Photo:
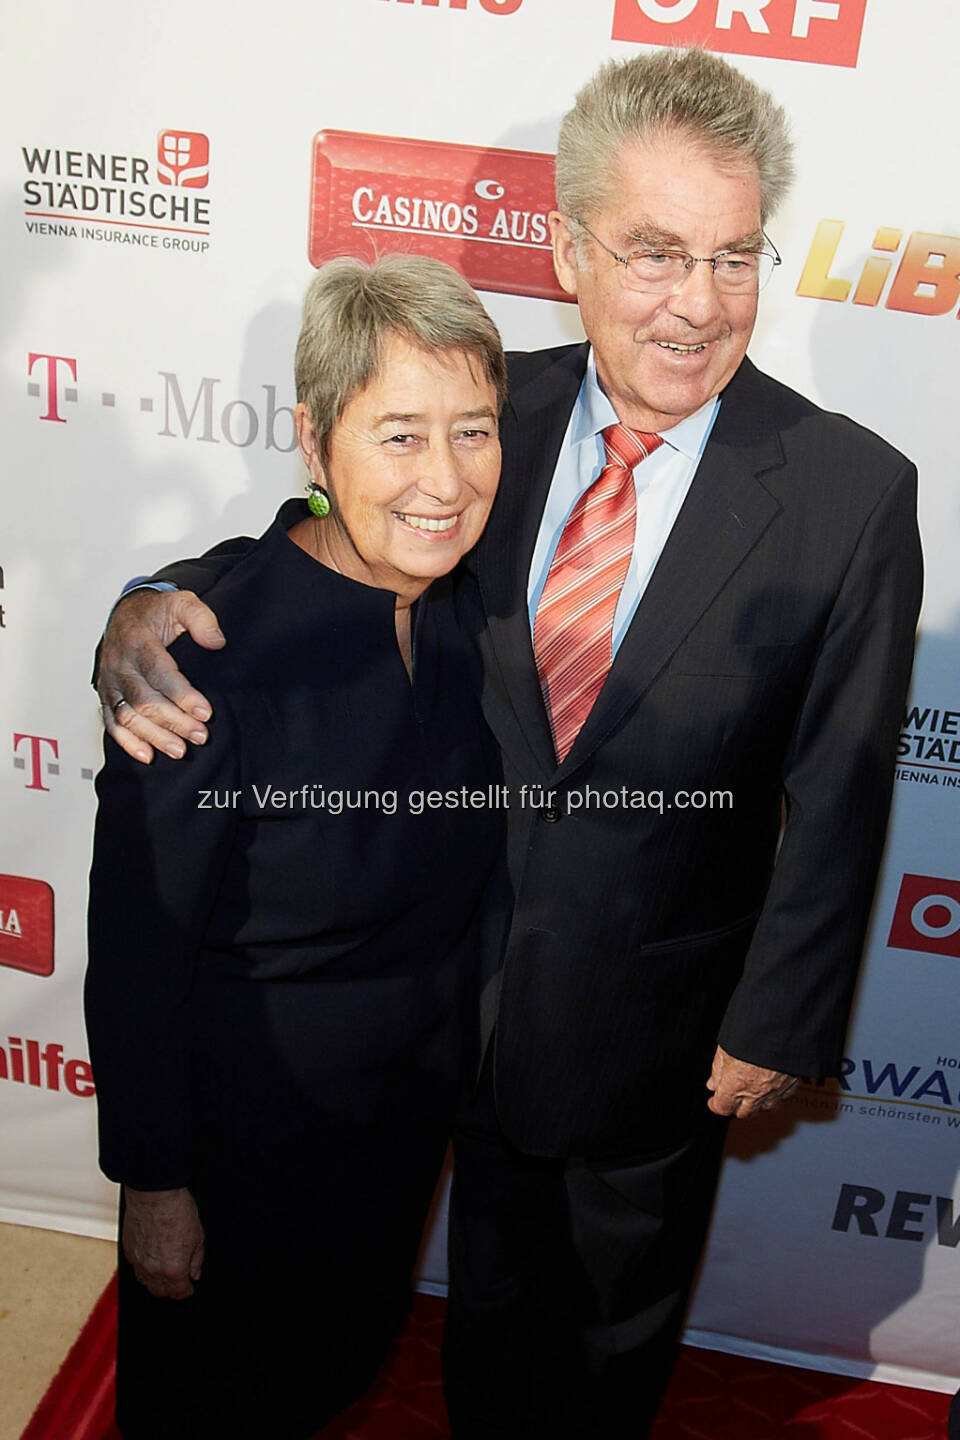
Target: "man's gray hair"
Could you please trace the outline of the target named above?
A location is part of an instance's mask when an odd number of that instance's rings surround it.
[[[672,134],[688,138],[718,158],[754,162],[759,170],[763,224],[781,203],[793,178],[792,147],[785,114],[768,93],[722,59],[702,49],[661,49],[618,62],[608,61],[579,92],[574,105],[562,121],[557,150],[556,183],[559,209],[571,219],[591,219],[615,196],[620,155],[624,144],[654,142]]]
[[[330,434],[348,402],[379,374],[384,341],[394,334],[429,352],[464,351],[495,388],[499,410],[506,399],[506,363],[498,330],[471,287],[456,271],[441,261],[417,255],[386,255],[369,264],[353,258],[338,258],[321,267],[305,292],[302,326],[296,349],[295,374],[297,400],[304,403],[324,455]]]

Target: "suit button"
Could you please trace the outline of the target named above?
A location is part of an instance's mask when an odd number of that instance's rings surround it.
[[[542,815],[545,822],[552,823],[558,822],[561,818],[561,812],[558,806],[554,805],[549,805],[543,809]]]

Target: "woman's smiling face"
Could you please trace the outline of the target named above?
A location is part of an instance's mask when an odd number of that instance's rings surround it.
[[[325,487],[331,499],[331,515],[319,522],[325,558],[348,577],[413,600],[433,579],[450,571],[479,538],[496,494],[500,470],[497,395],[476,359],[461,350],[428,351],[393,333],[383,344],[380,372],[347,403],[328,440],[325,460],[320,459],[311,422],[302,403],[297,408],[298,437],[312,477]]]

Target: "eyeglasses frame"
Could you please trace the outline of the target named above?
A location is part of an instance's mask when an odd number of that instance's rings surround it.
[[[764,242],[770,247],[770,251],[760,250],[738,251],[722,251],[713,257],[696,257],[685,251],[664,247],[662,252],[646,250],[633,251],[626,257],[620,255],[604,242],[578,217],[569,217],[588,234],[616,261],[625,267],[625,273],[629,276],[629,261],[635,255],[647,253],[660,253],[686,256],[683,279],[672,290],[652,291],[646,293],[678,293],[692,272],[693,265],[701,263],[710,263],[714,276],[716,263],[731,254],[766,254],[774,262],[770,274],[776,267],[782,264],[782,258],[772,240],[763,231]],[[762,287],[758,285],[758,293]]]

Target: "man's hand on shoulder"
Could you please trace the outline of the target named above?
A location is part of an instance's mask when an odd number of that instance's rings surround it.
[[[799,1085],[799,1077],[753,1065],[735,1058],[718,1046],[714,1058],[712,1071],[706,1087],[713,1092],[707,1106],[716,1114],[744,1119],[759,1111],[774,1109]]]
[[[221,648],[226,642],[212,610],[190,591],[157,591],[146,589],[132,592],[115,607],[101,646],[97,684],[106,730],[129,756],[148,764],[157,748],[176,760],[186,754],[185,742],[203,744],[207,738],[205,722],[213,712],[206,698],[192,687],[166,651],[171,642],[186,630],[198,645],[211,649]]]

